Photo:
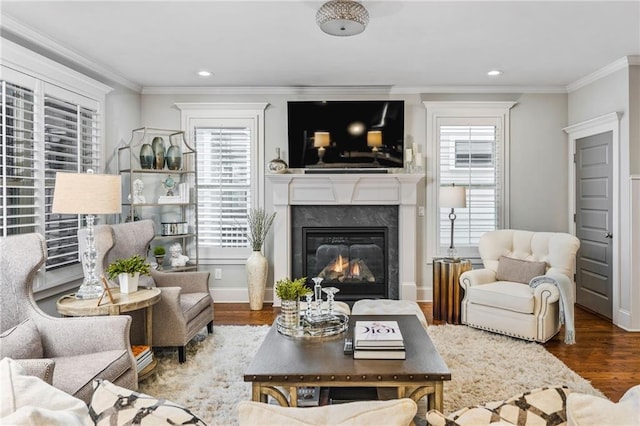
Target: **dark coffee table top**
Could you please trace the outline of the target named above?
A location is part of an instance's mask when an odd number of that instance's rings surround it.
[[[436,381],[451,380],[451,375],[447,366],[437,351],[428,335],[415,315],[352,315],[350,319],[349,330],[341,335],[324,338],[306,338],[300,339],[285,336],[277,332],[275,324],[270,330],[244,375],[244,382],[306,382],[355,381],[361,382],[398,381]],[[355,360],[352,355],[345,355],[343,349],[345,336],[351,337],[356,322],[360,320],[393,320],[398,322],[405,342],[406,352],[406,360]]]

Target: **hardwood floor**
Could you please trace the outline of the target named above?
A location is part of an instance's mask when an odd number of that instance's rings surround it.
[[[576,306],[575,312],[576,345],[564,345],[564,329],[543,346],[561,360],[570,368],[583,377],[591,382],[593,386],[601,391],[610,399],[617,402],[628,389],[640,383],[640,333],[627,332],[613,325],[608,321],[601,318]],[[266,303],[262,311],[250,311],[247,304],[215,304],[215,325],[253,325],[272,324],[279,310]],[[429,323],[434,325],[431,303],[419,303]]]

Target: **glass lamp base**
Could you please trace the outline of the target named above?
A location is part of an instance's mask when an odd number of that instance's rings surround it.
[[[84,281],[74,296],[78,299],[95,299],[100,298],[104,290],[100,282],[96,281]]]

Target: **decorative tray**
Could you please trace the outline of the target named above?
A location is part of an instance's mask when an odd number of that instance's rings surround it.
[[[349,319],[347,315],[340,313],[334,313],[330,314],[328,312],[318,316],[312,316],[308,318],[303,314],[300,315],[299,321],[294,325],[287,324],[282,315],[278,315],[276,319],[276,327],[278,332],[290,337],[307,338],[324,337],[337,335],[342,333],[348,329]]]

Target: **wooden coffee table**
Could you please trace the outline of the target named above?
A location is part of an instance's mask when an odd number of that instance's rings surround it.
[[[378,387],[397,388],[397,398],[408,397],[417,402],[426,395],[430,409],[443,410],[443,382],[451,379],[450,371],[434,346],[431,340],[415,315],[354,315],[350,317],[349,331],[341,335],[327,338],[291,338],[278,333],[274,324],[245,373],[243,381],[252,383],[252,401],[267,402],[267,396],[272,396],[281,406],[297,406],[297,387],[306,386],[345,387]],[[344,339],[353,329],[357,320],[394,320],[398,322],[405,341],[406,351],[406,360],[354,360],[352,355],[345,355],[343,351]],[[288,389],[288,398],[278,387]]]

